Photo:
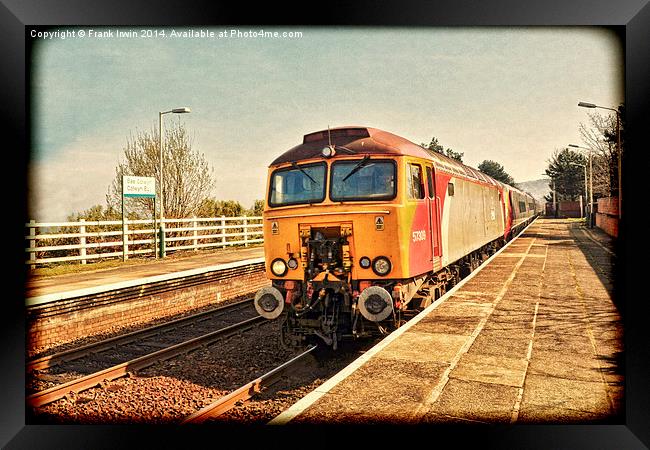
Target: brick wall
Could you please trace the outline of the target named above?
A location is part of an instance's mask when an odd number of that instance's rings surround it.
[[[174,279],[145,285],[55,302],[37,307],[27,308],[27,348],[32,351],[39,351],[86,337],[118,330],[130,326],[144,324],[153,320],[172,316],[195,309],[211,305],[256,291],[270,282],[265,277],[263,264],[229,271],[225,274],[217,273],[209,273],[180,280]]]
[[[582,216],[582,213],[579,201],[562,201],[558,203],[558,216],[564,218],[578,218]]]
[[[560,201],[556,203],[557,205],[557,218],[580,218],[582,215],[581,205],[579,201]],[[555,213],[553,209],[553,202],[547,202],[545,206],[545,215],[548,217],[554,217]]]
[[[618,197],[607,197],[598,199],[596,218],[596,226],[601,229],[609,235],[614,237],[618,237]]]

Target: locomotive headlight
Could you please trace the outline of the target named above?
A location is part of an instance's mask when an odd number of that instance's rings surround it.
[[[373,260],[372,265],[373,270],[376,274],[380,276],[384,276],[388,274],[391,270],[391,264],[389,259],[383,256],[379,256]]]
[[[293,270],[297,268],[298,267],[298,263],[296,259],[294,258],[290,258],[288,262],[288,267]]]
[[[287,271],[287,265],[283,259],[279,258],[276,259],[271,262],[271,270],[273,274],[280,277],[285,275]]]
[[[370,258],[366,257],[362,257],[359,261],[360,266],[365,269],[369,268],[371,266],[371,262]]]
[[[328,147],[324,147],[321,152],[322,156],[326,157],[327,158],[334,156],[335,152],[335,149],[331,146],[326,146]]]

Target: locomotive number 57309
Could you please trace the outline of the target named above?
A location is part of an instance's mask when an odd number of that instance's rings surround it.
[[[413,242],[415,242],[424,241],[426,238],[426,234],[425,230],[417,230],[419,231],[414,231],[412,232],[412,236]]]

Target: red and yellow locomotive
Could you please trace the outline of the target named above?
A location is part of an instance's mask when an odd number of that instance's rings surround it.
[[[256,293],[255,308],[265,318],[282,320],[282,343],[289,347],[322,341],[335,348],[342,338],[383,334],[399,326],[404,312],[424,308],[495,251],[527,223],[538,211],[532,196],[495,180],[472,168],[385,131],[362,127],[343,127],[304,135],[303,143],[285,152],[270,165],[264,214],[264,243],[267,275],[273,284]]]

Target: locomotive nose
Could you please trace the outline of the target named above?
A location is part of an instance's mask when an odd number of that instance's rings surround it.
[[[378,286],[371,286],[362,291],[358,299],[358,306],[363,316],[370,321],[376,322],[384,320],[390,316],[393,310],[393,304],[391,295],[384,289]]]
[[[254,304],[256,311],[262,316],[268,319],[275,319],[282,313],[284,306],[284,300],[282,295],[279,290],[271,286],[267,286],[259,290],[255,295]]]

